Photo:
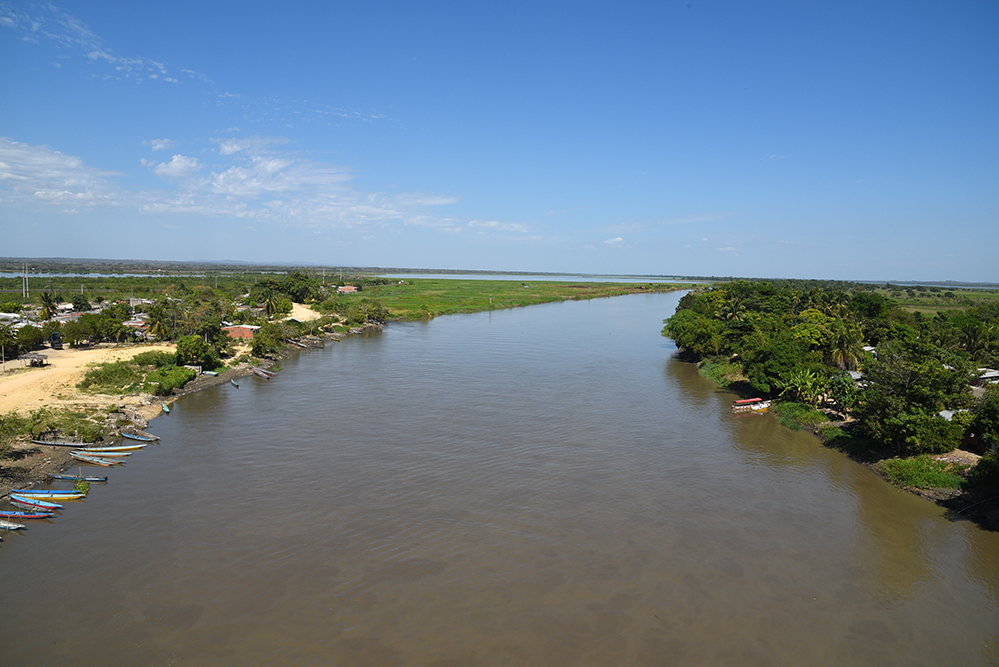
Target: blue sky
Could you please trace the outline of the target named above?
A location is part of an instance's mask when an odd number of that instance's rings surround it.
[[[999,2],[803,2],[413,3],[112,2],[0,3],[0,256],[237,260],[359,266],[640,274],[722,275],[846,279],[999,281]]]

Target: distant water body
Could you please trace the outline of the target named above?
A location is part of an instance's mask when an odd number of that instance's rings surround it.
[[[886,483],[809,435],[784,429],[769,416],[731,414],[732,397],[674,358],[676,348],[658,333],[680,297],[676,292],[565,302],[407,323],[292,355],[274,380],[250,379],[185,397],[149,426],[164,444],[146,448],[53,521],[5,535],[1,548],[0,663],[12,665],[697,665],[994,665],[999,663],[999,534],[986,532]]]

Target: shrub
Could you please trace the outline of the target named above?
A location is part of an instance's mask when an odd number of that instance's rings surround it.
[[[164,395],[169,394],[176,388],[182,387],[188,382],[196,377],[195,371],[188,368],[176,366],[159,368],[147,375],[143,390],[159,395]]]
[[[704,360],[699,366],[698,370],[701,375],[715,383],[725,387],[729,386],[735,382],[746,381],[747,379],[743,372],[742,365],[737,362],[733,362],[723,357],[715,357]]]
[[[151,350],[134,355],[132,363],[142,366],[153,366],[157,368],[174,365],[178,364],[176,355],[160,350]]]
[[[958,489],[963,488],[966,484],[965,480],[957,473],[966,470],[967,466],[940,461],[934,459],[924,454],[913,458],[903,459],[891,459],[882,461],[877,464],[878,469],[890,483],[903,488],[951,488]]]
[[[991,489],[999,489],[999,453],[992,451],[983,456],[971,470],[969,474],[969,484],[973,486]]]
[[[773,409],[779,422],[786,427],[795,430],[799,430],[804,426],[814,426],[828,421],[826,415],[819,411],[814,409],[807,405],[791,402],[779,402],[774,405]]]
[[[123,389],[137,384],[142,379],[140,375],[129,362],[120,361],[102,364],[87,371],[85,377],[77,386],[82,389],[88,389],[96,391],[104,391],[108,393],[117,393]]]

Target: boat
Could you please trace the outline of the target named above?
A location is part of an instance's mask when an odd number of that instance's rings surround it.
[[[95,443],[64,442],[59,442],[38,440],[30,440],[34,444],[56,447],[72,447],[76,448],[90,446],[94,445]]]
[[[168,414],[170,413],[170,409],[168,405],[164,402],[161,402],[162,411]]]
[[[0,510],[0,518],[25,520],[34,519],[46,519],[54,516],[53,512],[22,511],[16,510]]]
[[[732,407],[734,413],[761,413],[767,411],[771,406],[771,401],[758,398],[752,398],[748,399],[735,400]]]
[[[126,451],[122,451],[114,450],[108,451],[78,450],[74,450],[69,454],[80,454],[104,458],[123,458],[131,455],[134,452]]]
[[[256,374],[262,377],[272,378],[276,376],[276,373],[259,367],[251,366],[251,370]]]
[[[214,376],[218,376],[218,373],[214,371],[203,371],[204,376],[205,375]]]
[[[120,431],[120,435],[124,438],[144,442],[151,442],[158,441],[160,437],[146,433]]]
[[[77,448],[77,451],[88,453],[115,452],[132,452],[140,450],[147,446],[147,444],[123,444],[121,445],[114,445],[97,447]]]
[[[47,475],[46,481],[49,482],[53,480],[58,480],[80,482],[78,481],[95,482],[107,482],[108,478],[105,476],[101,477],[93,476],[76,476],[55,474]]]
[[[63,509],[62,505],[57,503],[29,497],[25,497],[12,494],[8,497],[14,505],[31,510],[39,510],[47,512],[58,509]]]
[[[22,489],[11,490],[11,493],[23,497],[49,501],[54,500],[74,500],[82,498],[88,495],[84,492],[75,490],[44,490]]]
[[[17,530],[25,527],[25,525],[23,524],[16,523],[2,519],[0,519],[0,529],[13,530]]]
[[[235,379],[231,379],[230,381],[233,386],[237,388],[239,388],[239,384],[237,383]]]
[[[253,373],[259,377],[269,380],[273,376],[267,374],[260,369],[253,369]]]
[[[112,460],[89,455],[83,453],[71,452],[69,456],[83,463],[107,467],[112,467],[116,465],[124,465],[124,461]]]
[[[299,348],[300,349],[306,349],[308,346],[298,341],[289,339],[289,340],[285,341]]]

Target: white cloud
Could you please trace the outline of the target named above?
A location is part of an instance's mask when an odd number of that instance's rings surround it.
[[[176,143],[175,141],[168,139],[156,139],[148,141],[142,143],[150,145],[153,151],[165,150],[173,147]]]
[[[121,174],[87,167],[80,158],[66,155],[43,146],[33,146],[0,136],[0,204],[5,205],[15,204],[24,205],[53,203],[100,206],[123,204],[128,195],[108,178]]]
[[[603,243],[610,246],[619,246],[624,243],[623,237],[616,237],[616,238],[605,240]]]
[[[184,156],[179,154],[173,156],[172,160],[168,163],[161,163],[153,167],[153,171],[159,176],[165,178],[180,178],[194,173],[200,170],[202,167],[196,158]]]
[[[527,226],[519,223],[505,223],[497,221],[486,221],[472,220],[467,223],[467,227],[472,228],[486,229],[493,231],[502,231],[524,233],[528,232]]]

